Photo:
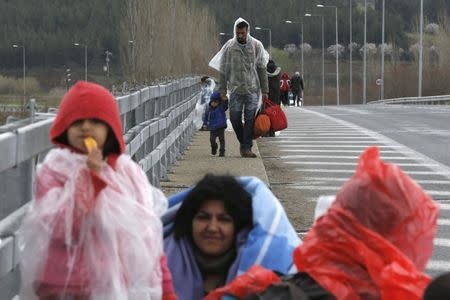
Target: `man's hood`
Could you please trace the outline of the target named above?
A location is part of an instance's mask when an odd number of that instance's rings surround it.
[[[249,22],[244,19],[240,17],[235,21],[233,29],[233,32],[234,40],[237,41],[237,37],[236,33],[237,25],[242,22],[244,22],[248,25],[247,40],[247,42],[250,35],[250,26]]]
[[[233,32],[233,38],[229,39],[222,47],[220,51],[213,57],[209,63],[210,67],[220,72],[221,72],[221,64],[222,58],[226,50],[238,43],[237,39],[236,30],[237,24],[244,22],[248,25],[247,40],[247,44],[251,43],[255,48],[262,49],[256,56],[256,60],[258,67],[266,67],[269,60],[269,54],[264,48],[263,44],[258,40],[250,35],[250,27],[249,22],[242,18],[238,18],[234,23]]]

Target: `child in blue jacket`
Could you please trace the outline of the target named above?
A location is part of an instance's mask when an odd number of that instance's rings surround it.
[[[220,146],[219,152],[219,156],[225,156],[225,140],[224,133],[227,126],[227,120],[225,112],[228,108],[228,100],[222,100],[219,92],[214,92],[211,96],[209,106],[207,111],[204,116],[203,122],[207,127],[210,131],[211,154],[216,155],[217,153],[218,145],[216,141],[217,137],[219,138]]]

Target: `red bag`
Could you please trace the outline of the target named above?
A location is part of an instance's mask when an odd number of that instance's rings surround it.
[[[261,113],[260,112],[255,119],[253,131],[253,139],[256,139],[261,136],[269,132],[271,127],[270,118],[266,115]]]
[[[380,159],[378,147],[371,147],[362,154],[355,174],[338,192],[335,201],[326,214],[318,219],[306,236],[302,245],[294,250],[293,258],[299,272],[306,272],[339,300],[351,300],[374,299],[386,300],[397,299],[420,300],[426,287],[430,281],[430,277],[423,273],[426,264],[432,253],[438,213],[437,206],[421,187],[395,165],[385,163]]]
[[[280,282],[280,278],[273,272],[258,265],[253,265],[247,272],[237,277],[227,285],[221,288],[216,289],[207,295],[203,300],[219,300],[225,295],[231,295],[236,297],[239,299],[243,299],[251,295],[259,293],[263,291],[270,285],[274,283]]]
[[[267,99],[268,100],[264,100],[264,108],[263,113],[269,116],[270,121],[271,125],[271,131],[275,132],[276,131],[280,131],[287,128],[288,126],[287,118],[280,106],[272,102],[271,100]]]

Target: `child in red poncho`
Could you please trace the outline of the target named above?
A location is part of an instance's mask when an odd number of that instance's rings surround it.
[[[162,247],[162,227],[159,216],[167,209],[167,201],[162,192],[149,184],[145,174],[131,158],[123,153],[125,148],[122,136],[120,116],[115,99],[106,89],[96,84],[85,82],[77,82],[64,97],[50,131],[50,138],[58,147],[50,151],[37,171],[35,196],[29,212],[24,221],[19,234],[22,280],[20,299],[175,299]],[[91,147],[85,143],[86,138],[93,138]]]

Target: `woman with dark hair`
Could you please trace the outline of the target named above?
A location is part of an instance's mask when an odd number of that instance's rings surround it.
[[[226,284],[255,264],[286,274],[293,265],[292,258],[292,251],[300,242],[281,205],[264,183],[255,178],[248,177],[235,179],[231,176],[221,176],[208,174],[197,183],[195,187],[169,198],[171,208],[163,220],[165,224],[165,233],[171,231],[165,239],[164,246],[168,261],[168,265],[173,277],[173,282],[176,294],[181,300],[185,299],[194,300],[201,299],[211,291]]]

